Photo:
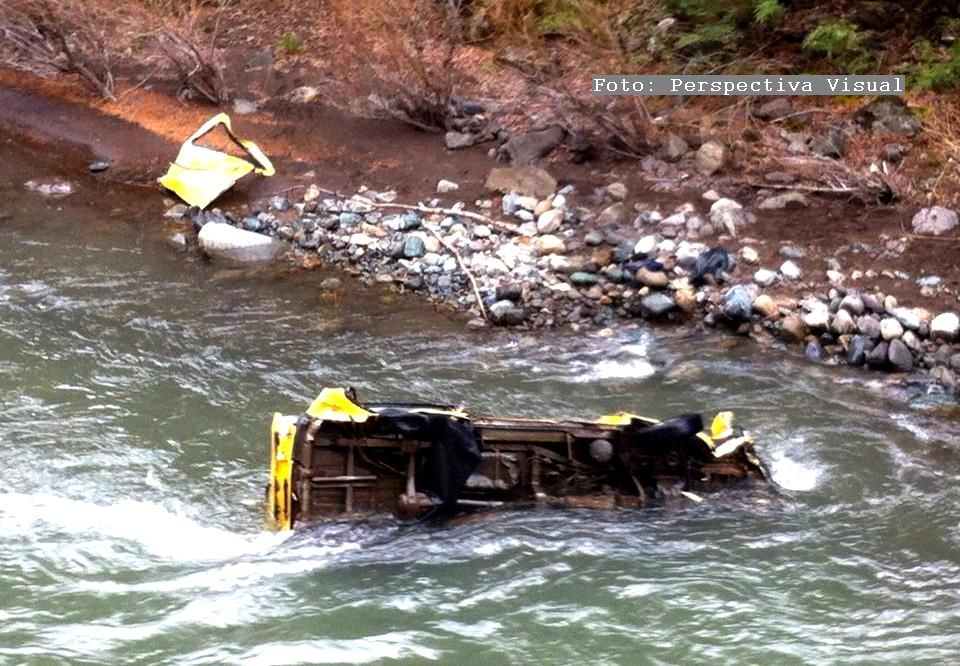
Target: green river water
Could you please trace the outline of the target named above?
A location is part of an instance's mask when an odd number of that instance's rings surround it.
[[[351,289],[340,305],[318,300],[315,276],[239,273],[186,258],[166,242],[154,215],[141,220],[68,201],[47,204],[21,191],[28,169],[0,174],[0,277],[0,664],[287,664],[314,663],[601,664],[740,664],[957,663],[960,655],[960,429],[955,418],[934,414],[937,395],[903,400],[869,374],[820,367],[748,344],[722,349],[717,339],[632,329],[604,339],[581,333],[472,333],[422,304],[375,290]],[[759,452],[785,490],[782,506],[721,497],[689,507],[651,510],[518,512],[435,528],[393,525],[320,527],[288,536],[265,531],[261,501],[267,466],[267,428],[272,411],[298,412],[323,385],[354,385],[362,398],[462,402],[478,412],[587,417],[622,409],[664,417],[678,412],[732,409],[759,440]]]

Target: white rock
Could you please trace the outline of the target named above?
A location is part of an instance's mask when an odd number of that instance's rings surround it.
[[[349,244],[362,247],[372,244],[376,239],[366,233],[358,232],[360,233],[355,233],[349,236],[348,240]]]
[[[479,225],[474,228],[473,232],[474,238],[488,238],[491,234],[490,228],[486,225]]]
[[[208,223],[201,228],[198,237],[199,244],[202,250],[214,258],[235,262],[261,262],[273,260],[280,252],[285,244],[278,240],[265,235],[240,229],[224,223]]]
[[[442,179],[438,181],[436,190],[438,194],[443,194],[455,191],[459,189],[459,184],[455,182],[448,180]]]
[[[960,318],[957,314],[950,312],[938,314],[932,321],[930,327],[930,337],[935,339],[940,338],[950,341],[955,340],[960,332]]]
[[[914,233],[939,236],[953,229],[960,223],[957,212],[940,206],[935,206],[928,208],[923,208],[916,214],[912,220],[912,226]]]
[[[803,321],[806,326],[811,329],[822,330],[828,328],[830,314],[828,308],[824,306],[815,308],[803,316]]]
[[[676,243],[671,239],[664,239],[657,244],[657,251],[663,254],[672,254],[677,252],[678,248]]]
[[[564,216],[564,211],[555,208],[547,211],[541,214],[537,221],[537,229],[540,234],[551,234],[560,229]]]
[[[844,282],[845,276],[841,272],[833,270],[827,270],[826,275],[828,280],[832,285],[839,286]]]
[[[749,246],[743,246],[740,251],[740,259],[745,263],[749,265],[756,265],[759,261],[759,256],[755,249]]]
[[[559,273],[565,273],[569,272],[571,268],[571,264],[568,258],[559,254],[553,254],[548,257],[547,265],[551,271]]]
[[[850,313],[844,309],[840,309],[834,316],[831,326],[832,330],[839,335],[849,334],[854,333],[857,329],[856,323]]]
[[[763,268],[761,268],[755,272],[753,279],[756,284],[762,287],[768,287],[773,285],[777,280],[779,276],[776,272]]]
[[[558,194],[553,198],[552,203],[553,208],[562,209],[566,208],[567,201],[566,197],[562,194]]]
[[[714,189],[711,189],[706,191],[702,194],[702,198],[707,201],[715,202],[721,198],[720,194]]]
[[[484,271],[488,276],[495,276],[509,273],[509,269],[506,265],[504,261],[496,257],[488,257],[485,262]]]
[[[660,223],[661,225],[666,226],[681,226],[686,224],[686,214],[682,213],[675,213],[664,219]]]
[[[796,264],[789,260],[786,260],[780,267],[780,272],[786,279],[793,280],[798,280],[802,277],[802,272]]]
[[[528,196],[517,196],[514,200],[515,204],[519,206],[519,207],[528,211],[533,211],[536,207],[539,201],[536,197]]]
[[[655,235],[647,235],[638,240],[634,248],[634,253],[638,255],[651,255],[657,247],[658,240]]]
[[[562,239],[554,235],[546,234],[547,235],[538,236],[535,242],[538,251],[541,255],[556,254],[562,254],[566,252],[566,248]]]
[[[886,317],[880,321],[880,327],[881,337],[886,341],[900,338],[903,334],[903,328],[901,324],[897,319],[890,317]]]
[[[919,312],[913,308],[905,307],[893,307],[888,313],[894,316],[905,329],[916,330],[920,327],[922,319]]]
[[[722,198],[714,202],[711,206],[709,216],[711,222],[719,233],[723,229],[735,238],[736,236],[736,227],[743,226],[746,222],[746,218],[744,214],[742,205],[732,199]]]

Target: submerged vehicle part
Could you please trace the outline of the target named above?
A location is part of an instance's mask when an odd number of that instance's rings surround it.
[[[380,515],[420,519],[447,516],[470,509],[521,506],[591,507],[595,508],[638,507],[680,495],[698,502],[703,494],[734,484],[767,483],[750,436],[734,426],[732,412],[720,412],[706,432],[700,415],[685,415],[662,421],[627,413],[604,416],[595,421],[584,421],[474,416],[450,405],[359,403],[351,389],[326,388],[300,417],[274,415],[271,431],[270,480],[267,491],[269,516],[279,529],[330,519],[357,519]]]

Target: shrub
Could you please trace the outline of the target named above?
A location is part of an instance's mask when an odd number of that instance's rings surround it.
[[[803,41],[802,48],[808,52],[823,56],[832,65],[841,67],[852,73],[859,73],[868,69],[871,63],[870,55],[865,46],[867,33],[860,31],[856,25],[844,19],[830,19],[821,22],[817,27],[807,34]]]

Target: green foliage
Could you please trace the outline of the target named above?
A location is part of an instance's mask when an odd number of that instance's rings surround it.
[[[303,51],[304,45],[303,41],[293,33],[287,33],[280,38],[278,45],[279,49],[287,55],[294,55]]]
[[[590,33],[597,34],[603,29],[602,22],[606,14],[601,3],[585,0],[540,0],[534,3],[534,13],[537,17],[536,25],[538,33],[542,35],[557,35],[583,33]]]
[[[754,20],[758,23],[775,23],[782,17],[785,11],[785,7],[777,0],[754,0],[753,7]]]
[[[833,65],[842,67],[846,72],[859,73],[868,69],[871,63],[870,55],[865,45],[868,34],[859,30],[858,26],[844,19],[828,19],[820,23],[810,32],[806,36],[801,47],[806,51],[823,56]]]
[[[919,60],[910,73],[911,83],[917,88],[941,92],[946,90],[960,87],[960,42],[954,42],[945,54],[939,53],[930,42],[921,39],[915,46],[915,50],[919,52]]]

